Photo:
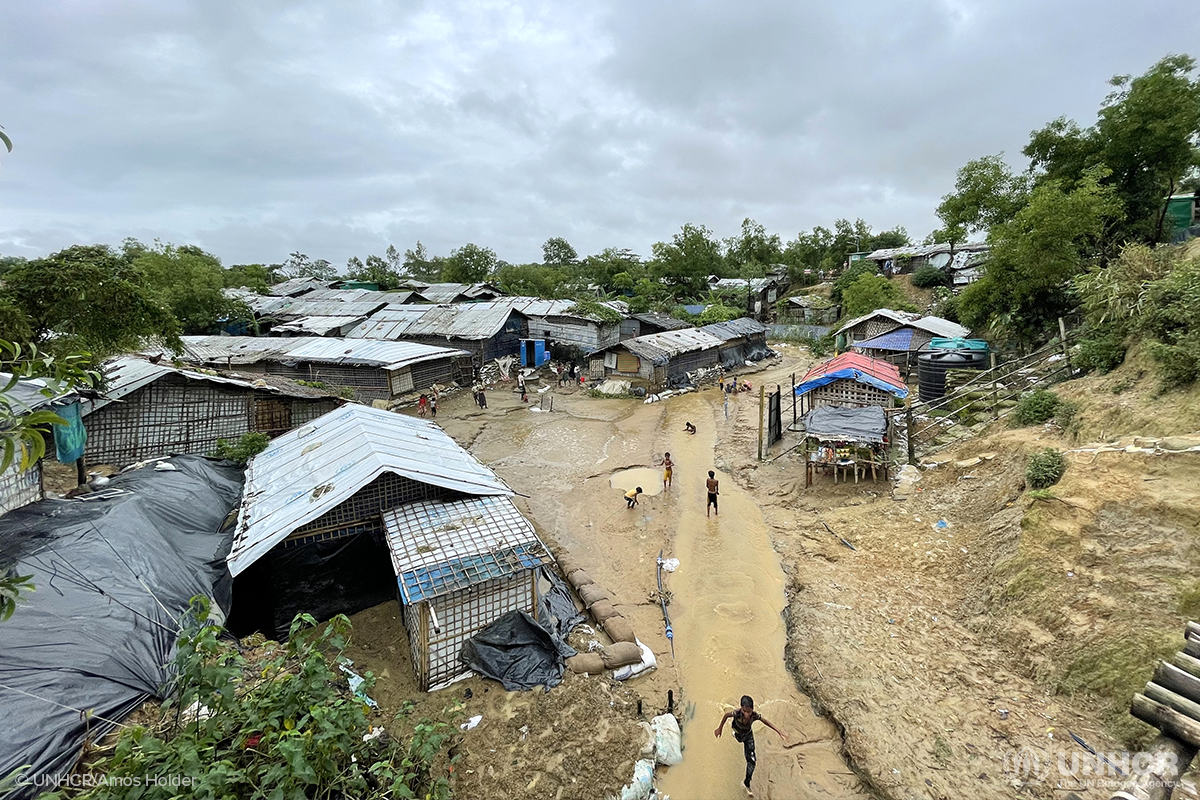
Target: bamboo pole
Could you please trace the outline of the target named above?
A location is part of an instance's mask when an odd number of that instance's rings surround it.
[[[765,398],[765,386],[760,383],[760,398],[758,436],[758,460],[763,461],[764,406]]]

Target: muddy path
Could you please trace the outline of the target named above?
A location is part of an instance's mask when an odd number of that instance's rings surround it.
[[[668,579],[675,636],[675,668],[683,691],[684,761],[664,774],[660,789],[678,800],[739,796],[745,765],[743,753],[727,725],[721,740],[712,735],[722,715],[734,708],[743,693],[754,697],[757,711],[789,735],[787,744],[770,729],[756,725],[758,764],[751,787],[759,798],[817,798],[866,796],[840,755],[840,736],[833,724],[815,714],[785,666],[786,627],[781,616],[785,606],[784,575],[762,515],[754,500],[725,473],[716,472],[720,483],[719,514],[707,517],[705,480],[713,462],[714,424],[723,424],[723,415],[713,413],[714,392],[680,397],[669,404],[662,425],[676,467],[674,485],[666,492],[673,514],[673,554],[682,563]],[[713,419],[694,436],[682,432],[685,420]]]

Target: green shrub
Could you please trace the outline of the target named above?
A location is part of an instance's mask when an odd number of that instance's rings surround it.
[[[1045,448],[1030,455],[1027,461],[1026,474],[1026,480],[1027,486],[1035,490],[1044,489],[1057,483],[1061,478],[1066,468],[1066,461],[1064,455],[1059,451],[1053,448]]]
[[[449,723],[420,720],[408,745],[385,737],[363,740],[370,731],[366,705],[347,687],[347,679],[337,666],[352,629],[344,614],[319,625],[307,613],[295,617],[287,643],[244,651],[236,640],[222,639],[222,629],[209,621],[209,601],[197,596],[185,616],[178,642],[173,698],[161,708],[161,718],[147,725],[125,725],[112,751],[90,767],[110,780],[96,787],[44,796],[58,800],[66,797],[105,800],[135,796],[145,798],[193,797],[364,798],[450,798],[448,767],[434,768],[455,732]],[[186,789],[149,787],[130,795],[127,780],[150,776],[186,776],[195,782]],[[373,676],[366,672],[360,692],[368,692],[374,684]],[[204,708],[206,715],[186,714],[190,707]]]
[[[1060,403],[1059,398],[1051,391],[1044,389],[1037,389],[1022,396],[1018,401],[1013,414],[1013,420],[1019,426],[1042,424],[1048,421],[1054,417]]]
[[[912,285],[919,288],[932,288],[942,286],[946,286],[949,282],[947,274],[942,270],[931,265],[923,265],[912,272],[911,279]]]
[[[1102,330],[1098,331],[1089,329],[1079,341],[1079,349],[1074,365],[1088,372],[1106,373],[1115,369],[1123,363],[1126,353],[1125,337],[1116,330]]]
[[[1054,416],[1054,423],[1066,433],[1073,435],[1077,432],[1077,423],[1078,405],[1064,400],[1060,400],[1056,409]]]
[[[1195,349],[1195,343],[1167,344],[1153,341],[1149,346],[1149,352],[1159,365],[1159,370],[1162,380],[1162,389],[1167,390],[1192,384],[1200,375],[1200,354]]]
[[[959,322],[958,308],[959,304],[959,296],[955,294],[951,288],[944,286],[934,288],[932,301],[928,310],[929,314],[954,322]]]
[[[242,435],[238,440],[219,439],[215,449],[210,456],[231,461],[241,466],[245,466],[250,459],[267,448],[270,443],[270,438],[266,433],[251,432]]]

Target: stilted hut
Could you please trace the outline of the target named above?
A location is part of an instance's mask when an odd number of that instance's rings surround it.
[[[794,390],[804,412],[825,405],[848,407],[878,406],[888,409],[894,400],[907,397],[908,391],[897,368],[892,364],[855,353],[844,353],[812,368]]]

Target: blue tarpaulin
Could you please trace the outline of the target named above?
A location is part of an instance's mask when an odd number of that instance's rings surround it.
[[[80,411],[80,406],[78,402],[53,409],[67,424],[57,424],[52,426],[57,459],[60,463],[73,463],[83,456],[87,439],[87,435]]]
[[[853,345],[855,349],[870,349],[894,351],[910,351],[914,332],[913,328],[900,328],[870,339],[857,342]]]
[[[888,392],[901,399],[906,398],[908,393],[907,389],[897,387],[888,382],[857,369],[847,368],[823,375],[800,384],[795,387],[795,394],[799,396],[817,388],[841,379],[852,379]]]

